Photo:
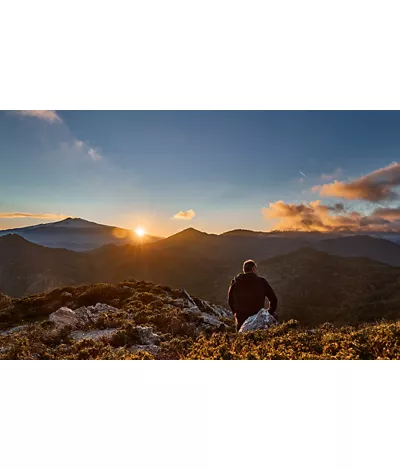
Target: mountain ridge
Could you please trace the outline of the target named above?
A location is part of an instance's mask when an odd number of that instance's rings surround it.
[[[63,248],[75,251],[88,251],[112,243],[119,245],[124,244],[138,244],[151,243],[160,240],[160,237],[155,237],[147,234],[141,237],[137,235],[133,231],[112,226],[105,225],[79,218],[69,218],[56,222],[0,231],[0,237],[10,234],[16,234],[21,236],[31,242],[50,248]]]

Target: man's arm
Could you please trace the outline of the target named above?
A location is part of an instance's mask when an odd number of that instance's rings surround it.
[[[228,302],[231,309],[232,313],[235,313],[234,304],[234,295],[235,285],[235,281],[234,278],[231,282],[228,293]]]
[[[278,302],[277,298],[272,288],[266,280],[264,278],[265,284],[265,295],[268,299],[270,303],[269,311],[276,319],[276,315],[275,313],[277,308]]]

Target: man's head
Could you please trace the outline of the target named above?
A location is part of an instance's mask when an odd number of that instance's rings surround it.
[[[253,273],[257,274],[258,272],[257,264],[252,260],[248,260],[244,262],[243,267],[243,272],[246,273]]]

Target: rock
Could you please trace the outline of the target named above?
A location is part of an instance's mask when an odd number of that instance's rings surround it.
[[[5,336],[13,334],[28,328],[29,325],[19,325],[21,326],[16,326],[6,330],[0,331],[0,336]]]
[[[97,303],[95,306],[81,307],[75,310],[75,314],[80,318],[80,323],[87,324],[93,323],[100,317],[102,313],[114,313],[118,311],[118,309],[114,307],[107,305],[108,304]]]
[[[71,292],[65,291],[64,291],[61,296],[64,297],[73,297],[73,294]]]
[[[62,307],[55,312],[54,312],[49,316],[49,320],[53,322],[57,328],[62,328],[68,326],[75,328],[81,328],[93,323],[98,320],[102,313],[108,312],[113,314],[119,310],[106,304],[98,303],[95,306],[81,307],[74,311],[67,307]]]
[[[186,307],[191,308],[198,308],[195,302],[192,298],[187,292],[186,290],[183,290],[183,294],[185,298],[184,301]]]
[[[189,315],[193,315],[197,316],[202,315],[202,313],[200,309],[196,306],[194,307],[187,307],[182,310]]]
[[[97,330],[93,330],[85,331],[79,330],[72,332],[70,336],[74,340],[78,340],[88,339],[97,340],[103,338],[109,338],[118,330],[115,328],[110,328],[112,329]]]
[[[79,320],[74,311],[67,307],[61,307],[61,308],[49,315],[49,320],[55,324],[56,328],[62,328],[67,326],[71,326],[73,327],[77,325]]]
[[[203,307],[204,304],[204,309],[207,309],[212,311],[213,314],[217,317],[230,318],[234,318],[233,314],[230,310],[226,309],[223,307],[214,305],[207,301],[201,301]]]
[[[201,313],[201,316],[204,322],[213,326],[219,327],[219,326],[223,325],[223,323],[212,315],[208,313]]]
[[[268,329],[270,326],[278,324],[277,320],[265,309],[261,309],[258,313],[248,318],[243,324],[239,331],[241,333],[258,330]]]
[[[160,338],[158,334],[155,334],[152,327],[148,327],[142,326],[138,325],[140,326],[136,326],[136,330],[139,334],[140,340],[140,345],[155,345],[160,343]]]

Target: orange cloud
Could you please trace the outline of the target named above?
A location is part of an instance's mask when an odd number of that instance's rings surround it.
[[[383,168],[374,171],[360,178],[345,182],[341,182],[336,180],[332,183],[316,186],[313,189],[314,192],[319,192],[322,196],[335,197],[352,200],[364,200],[374,202],[394,200],[399,198],[399,195],[392,189],[400,185],[400,163],[395,162]]]
[[[383,219],[387,221],[400,221],[400,208],[377,208],[372,214],[372,216],[377,217]]]
[[[193,219],[196,215],[195,211],[192,209],[187,210],[189,211],[181,211],[174,215],[172,218],[176,220],[189,220]]]
[[[62,123],[62,121],[55,111],[45,110],[28,110],[24,111],[15,111],[15,113],[19,114],[19,115],[31,117],[35,117],[39,119],[44,120],[51,123]]]
[[[324,205],[317,200],[306,204],[288,204],[283,201],[279,201],[269,204],[269,206],[262,209],[263,216],[269,220],[278,220],[273,229],[280,230],[322,231],[353,230],[360,228],[362,217],[357,211],[347,212],[342,204],[336,204],[332,206]]]
[[[54,220],[61,220],[67,218],[68,218],[68,216],[63,214],[43,213],[22,213],[15,212],[11,213],[0,213],[0,219],[7,219],[30,218],[35,219]]]

